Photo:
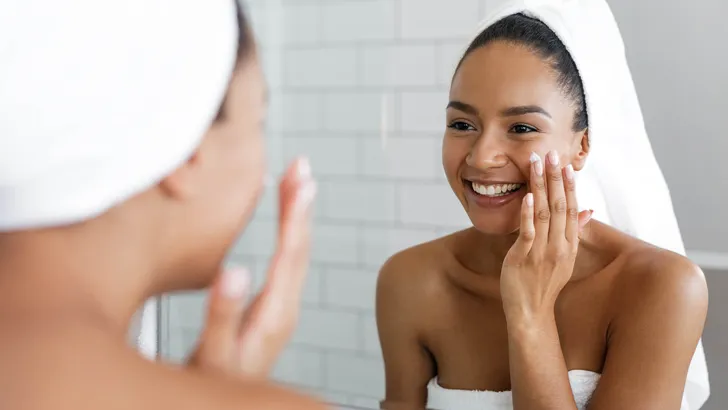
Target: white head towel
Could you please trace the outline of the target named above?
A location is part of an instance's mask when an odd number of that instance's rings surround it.
[[[7,0],[0,3],[0,232],[65,225],[92,218],[155,184],[187,159],[198,145],[221,105],[235,64],[238,36],[235,0]],[[140,350],[151,358],[157,354],[156,303],[150,301],[144,307],[138,339]]]
[[[473,38],[494,23],[512,14],[521,13],[540,20],[552,29],[567,47],[580,73],[584,87],[588,115],[591,150],[585,169],[579,173],[579,204],[585,209],[594,209],[596,218],[645,241],[685,256],[685,250],[674,212],[668,187],[651,148],[645,127],[637,95],[626,58],[623,41],[614,17],[605,0],[516,0],[508,2],[493,10],[480,25]],[[710,393],[707,367],[701,340],[698,345],[690,366],[684,394],[682,410],[697,410],[704,404]]]
[[[155,184],[189,157],[210,125],[223,99],[235,64],[238,34],[235,0],[5,0],[0,5],[0,232],[63,225],[90,219]]]

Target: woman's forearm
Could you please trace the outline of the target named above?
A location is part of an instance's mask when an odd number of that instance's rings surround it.
[[[514,410],[577,410],[569,381],[568,373],[561,348],[554,315],[551,313],[538,318],[514,317],[509,318],[508,325],[510,373],[514,404]]]

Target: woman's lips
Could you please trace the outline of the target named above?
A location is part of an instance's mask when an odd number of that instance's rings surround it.
[[[475,204],[479,207],[487,209],[496,209],[504,206],[516,199],[525,196],[527,189],[527,184],[523,183],[519,183],[499,182],[495,183],[489,182],[475,182],[464,179],[464,183],[466,190],[466,195],[469,201]]]

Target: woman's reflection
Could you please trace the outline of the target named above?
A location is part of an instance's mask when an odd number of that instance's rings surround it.
[[[450,185],[470,218],[473,227],[395,254],[382,268],[377,291],[377,320],[386,368],[386,397],[382,408],[398,404],[439,409],[659,409],[698,408],[708,396],[707,374],[699,344],[707,309],[707,290],[702,271],[683,256],[654,246],[591,218],[592,210],[578,212],[575,174],[585,170],[593,150],[605,149],[603,156],[624,150],[638,150],[645,163],[627,163],[616,155],[594,165],[611,168],[612,185],[602,190],[605,205],[594,216],[641,237],[640,226],[630,221],[653,217],[645,209],[669,214],[668,229],[676,225],[666,189],[660,196],[641,195],[651,206],[620,213],[619,202],[638,199],[624,197],[644,185],[665,185],[647,141],[633,86],[624,59],[611,62],[617,70],[595,66],[601,60],[579,55],[584,35],[601,36],[589,52],[620,56],[597,46],[622,41],[605,2],[596,1],[573,4],[504,8],[468,47],[456,71],[451,86],[441,160]],[[621,100],[608,97],[609,89],[634,97],[635,107],[613,105]],[[688,369],[697,345],[696,370],[683,396]],[[614,184],[633,184],[635,189],[614,190]],[[613,149],[626,137],[634,142]],[[623,166],[635,170],[631,181]],[[628,136],[613,134],[614,129],[630,132]]]

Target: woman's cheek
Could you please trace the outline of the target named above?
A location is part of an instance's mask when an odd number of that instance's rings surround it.
[[[464,163],[468,153],[467,149],[463,149],[462,144],[458,144],[457,141],[453,141],[451,137],[445,136],[445,140],[443,141],[442,152],[442,162],[444,170],[448,178],[455,177],[460,166]]]
[[[524,177],[528,180],[530,176],[531,162],[531,154],[535,152],[538,155],[543,159],[548,151],[547,144],[539,143],[530,143],[522,145],[520,148],[517,156],[515,156],[517,163],[517,165]]]

